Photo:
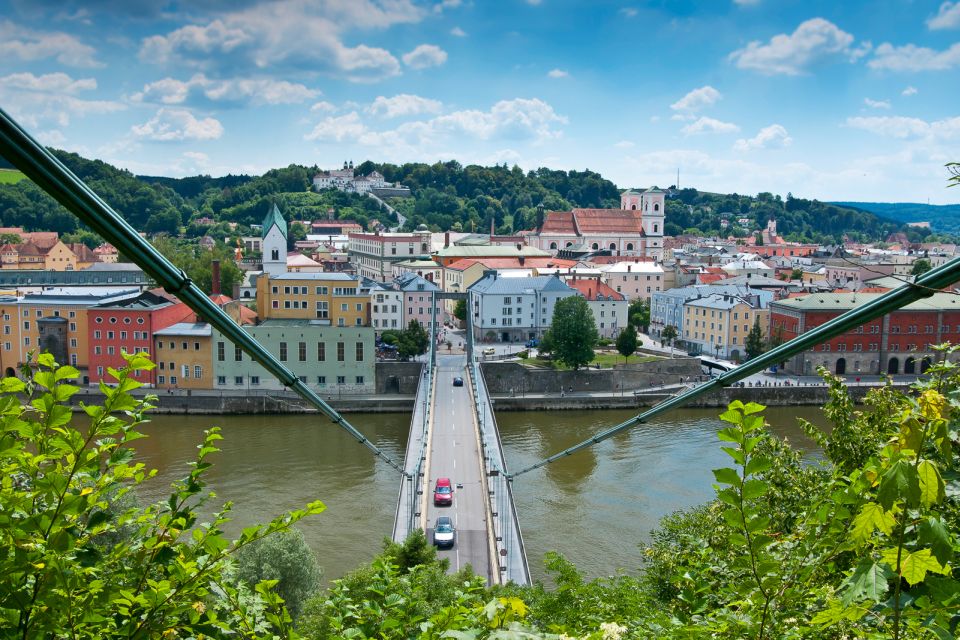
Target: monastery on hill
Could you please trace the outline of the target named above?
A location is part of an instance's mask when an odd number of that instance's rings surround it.
[[[574,209],[570,211],[551,211],[545,213],[539,229],[527,241],[534,246],[556,254],[560,252],[585,254],[599,252],[605,252],[613,256],[635,257],[658,261],[662,261],[665,193],[656,187],[644,190],[628,190],[621,193],[621,209]]]

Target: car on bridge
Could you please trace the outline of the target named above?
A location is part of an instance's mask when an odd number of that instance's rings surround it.
[[[464,381],[462,377],[457,376],[453,378],[453,386],[456,387],[463,387],[464,385]]]
[[[434,506],[451,506],[453,499],[453,491],[451,482],[449,478],[438,478],[436,482],[434,493]]]
[[[433,541],[435,546],[440,547],[454,547],[455,539],[456,534],[452,519],[448,516],[441,516],[437,518],[434,528]]]
[[[493,347],[490,347],[483,349],[482,353],[484,356],[491,355],[495,355],[496,351],[497,350]]]

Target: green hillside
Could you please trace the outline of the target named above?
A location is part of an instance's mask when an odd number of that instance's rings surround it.
[[[942,205],[933,205],[918,203],[882,203],[860,202],[838,202],[833,204],[855,207],[901,223],[929,222],[933,230],[939,232],[954,233],[960,232],[960,204]]]
[[[7,169],[0,169],[0,184],[16,184],[27,177],[22,173],[20,171]]]

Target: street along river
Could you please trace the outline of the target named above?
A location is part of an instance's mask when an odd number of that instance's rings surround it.
[[[326,580],[334,579],[372,558],[391,531],[400,477],[326,419],[316,415],[187,416],[156,415],[143,431],[151,437],[136,442],[139,460],[160,472],[139,491],[144,503],[167,499],[171,482],[185,475],[206,427],[221,426],[224,439],[206,478],[216,495],[206,512],[228,500],[235,504],[229,533],[318,499],[327,504],[327,511],[300,523],[307,540],[316,553]],[[515,479],[514,491],[532,573],[537,580],[544,577],[542,555],[551,549],[564,553],[589,577],[608,575],[620,568],[632,573],[640,564],[637,543],[646,540],[662,515],[703,502],[713,497],[711,469],[728,464],[715,435],[721,424],[714,409],[679,410],[610,439],[594,447]],[[589,437],[634,415],[626,411],[554,411],[497,414],[508,466],[517,470]],[[349,420],[392,458],[402,460],[409,423],[408,414],[350,414]],[[808,451],[812,446],[795,423],[798,416],[820,423],[823,419],[818,407],[771,408],[766,414],[773,431]]]

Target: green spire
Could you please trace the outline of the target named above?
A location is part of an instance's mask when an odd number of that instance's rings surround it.
[[[287,238],[287,225],[276,204],[274,203],[264,220],[262,226],[262,237],[265,239],[272,226],[276,225],[285,239]]]

